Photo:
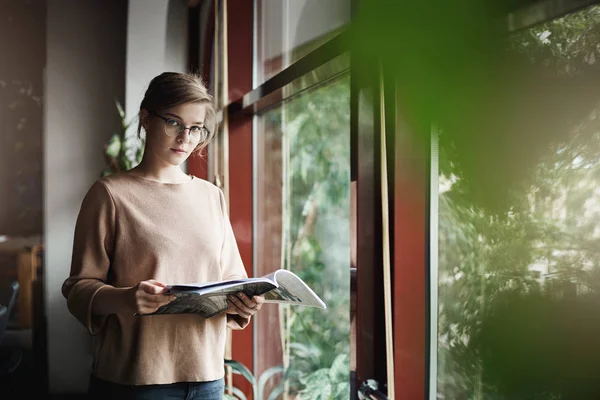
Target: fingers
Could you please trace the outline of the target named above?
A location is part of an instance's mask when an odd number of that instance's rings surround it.
[[[261,308],[264,301],[264,297],[260,296],[255,296],[251,299],[243,293],[238,293],[237,295],[233,295],[229,296],[228,301],[230,308],[242,317],[247,318],[251,316],[257,312]]]
[[[252,315],[251,310],[248,309],[240,300],[235,297],[237,296],[231,296],[227,301],[230,308],[230,309],[229,313],[241,315],[244,318],[248,318]]]
[[[166,285],[160,282],[152,280],[147,280],[149,281],[144,281],[140,283],[139,288],[143,290],[145,292],[151,294],[158,294],[163,293],[166,289]]]
[[[167,286],[165,283],[152,279],[147,281],[145,281],[152,284],[156,286],[159,286],[163,288],[166,288]]]
[[[259,309],[264,303],[265,299],[263,296],[253,296],[252,300],[257,304],[259,305]]]
[[[162,306],[167,304],[171,302],[176,299],[176,296],[172,295],[161,295],[154,298],[154,303],[158,305],[158,306]]]
[[[164,295],[167,286],[164,283],[153,280],[141,281],[135,294],[136,310],[137,314],[148,314],[154,312],[164,305],[169,303],[177,297],[170,295]]]
[[[255,307],[256,305],[256,303],[246,295],[242,292],[238,293],[237,292],[237,297],[247,308],[251,309]]]
[[[157,295],[159,296],[142,298],[138,304],[143,308],[156,310],[160,307],[169,303],[175,299],[175,296],[171,296]]]
[[[169,303],[175,299],[175,296],[157,295],[148,295],[138,298],[137,305],[137,314],[149,314],[154,312],[163,306]]]

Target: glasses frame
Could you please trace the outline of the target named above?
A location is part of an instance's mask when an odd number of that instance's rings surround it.
[[[154,111],[148,111],[153,115],[163,120],[164,122],[164,131],[167,136],[172,137],[177,137],[183,134],[187,129],[188,133],[187,137],[188,136],[191,140],[191,142],[201,143],[207,140],[210,135],[210,131],[204,126],[194,125],[188,127],[183,124],[183,121],[179,121],[177,118],[169,117],[165,117],[161,115]],[[176,136],[172,136],[167,133],[167,121],[172,120],[180,122],[183,128]],[[199,127],[202,133],[200,135],[196,140],[191,130],[194,127]]]

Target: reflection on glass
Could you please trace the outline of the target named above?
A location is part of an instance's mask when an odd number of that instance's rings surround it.
[[[282,384],[288,398],[324,398],[349,399],[350,269],[350,102],[349,76],[345,76],[297,97],[259,116],[257,194],[257,234],[256,239],[257,275],[263,275],[281,267],[290,269],[302,277],[322,298],[328,306],[327,310],[299,307],[265,306],[256,320],[257,328],[256,352],[257,374],[269,374],[273,367],[283,365],[285,369],[285,380],[278,373],[266,386],[265,392],[270,393]]]
[[[258,84],[262,83],[289,66],[289,65],[317,48],[333,36],[346,24],[350,21],[350,0],[258,0],[257,5],[257,54]]]
[[[581,87],[562,109],[547,109],[546,118],[555,118],[567,128],[551,136],[544,132],[530,132],[538,138],[535,145],[543,151],[529,153],[532,169],[522,170],[522,182],[507,189],[508,207],[490,210],[470,192],[469,171],[461,169],[456,142],[440,133],[439,232],[438,399],[469,399],[600,399],[600,384],[597,377],[600,358],[600,94],[597,89],[599,74],[600,7],[592,7],[511,36],[513,50],[526,55],[528,60],[552,85],[545,87],[545,95],[551,95],[551,87]],[[514,161],[508,158],[494,168],[498,175]],[[587,80],[597,86],[579,85]]]

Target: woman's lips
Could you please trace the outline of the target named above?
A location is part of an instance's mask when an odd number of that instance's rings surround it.
[[[171,150],[178,154],[186,154],[186,151],[181,149],[179,149],[171,148]]]

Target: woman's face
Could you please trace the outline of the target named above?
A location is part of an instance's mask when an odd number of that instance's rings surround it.
[[[206,103],[188,103],[164,110],[142,110],[141,114],[142,124],[146,132],[145,152],[149,158],[164,165],[178,166],[187,159],[205,137],[204,121],[206,114]],[[182,133],[177,134],[179,128],[186,128]],[[167,132],[171,133],[170,137]]]

